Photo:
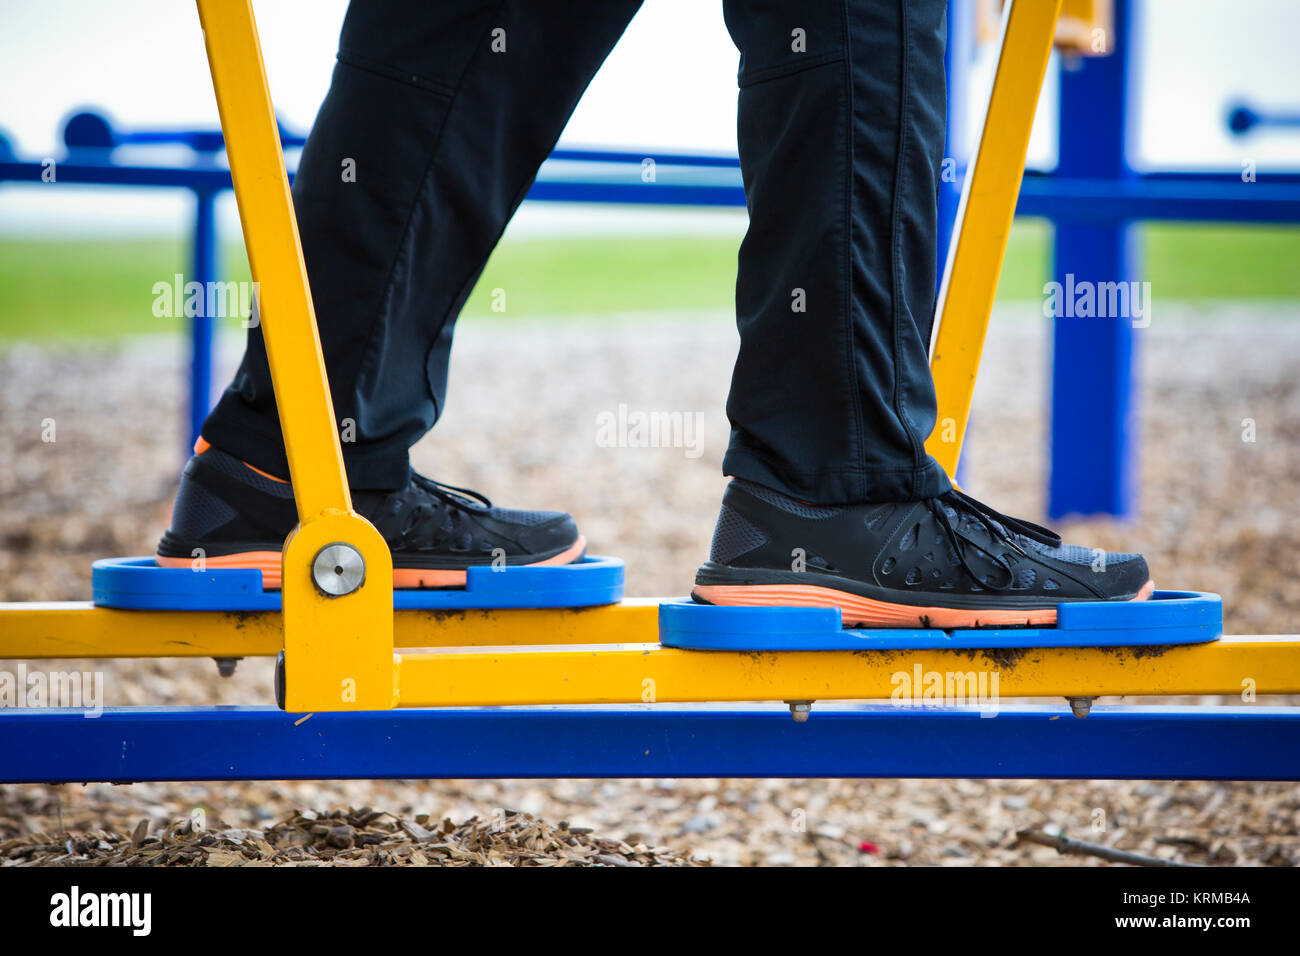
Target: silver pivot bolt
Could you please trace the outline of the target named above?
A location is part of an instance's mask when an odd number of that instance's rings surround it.
[[[365,580],[365,563],[359,551],[351,545],[344,543],[334,543],[325,546],[315,556],[312,567],[313,582],[322,593],[330,597],[344,596],[357,590]]]
[[[1088,717],[1090,713],[1095,697],[1067,697],[1066,699],[1070,706],[1074,717],[1081,719]]]
[[[792,718],[795,722],[802,723],[807,721],[812,707],[813,701],[787,701]]]
[[[227,678],[232,677],[235,672],[237,664],[241,658],[229,657],[214,658],[219,674],[223,678]]]

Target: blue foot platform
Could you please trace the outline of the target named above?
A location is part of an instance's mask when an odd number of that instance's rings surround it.
[[[1066,603],[1057,606],[1057,627],[964,629],[843,629],[839,608],[714,606],[698,604],[689,599],[661,603],[659,610],[660,642],[665,647],[701,650],[758,651],[863,650],[1137,646],[1206,643],[1222,636],[1222,601],[1218,594],[1184,591],[1157,591],[1148,601]]]
[[[589,556],[571,564],[544,566],[469,567],[465,589],[400,589],[394,591],[394,609],[440,609],[565,608],[610,604],[622,601],[624,589],[624,564],[621,558]],[[281,609],[281,592],[263,590],[260,570],[159,568],[151,556],[97,560],[92,567],[92,599],[96,606],[125,609],[202,611],[261,611]]]

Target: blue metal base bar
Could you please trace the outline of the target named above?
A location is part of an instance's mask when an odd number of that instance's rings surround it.
[[[77,710],[15,710],[0,712],[0,783],[329,779],[692,777],[1300,780],[1300,707],[1097,707],[1087,719],[1075,719],[1064,706],[1000,708],[995,716],[982,716],[979,710],[875,705],[815,705],[807,722],[797,724],[781,704],[758,704],[745,708],[726,706],[557,707],[405,710],[343,714],[291,715],[266,707],[113,708],[92,719]]]

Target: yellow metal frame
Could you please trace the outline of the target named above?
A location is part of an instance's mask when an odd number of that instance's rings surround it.
[[[977,373],[1019,193],[1034,115],[1052,49],[1061,0],[1012,0],[1005,6],[999,57],[978,148],[967,174],[938,299],[937,328],[930,361],[937,397],[937,421],[925,447],[951,477],[955,475],[968,420]]]
[[[1163,648],[1091,648],[750,653],[673,650],[658,645],[657,600],[641,600],[598,608],[445,612],[392,609],[391,557],[381,536],[351,506],[279,140],[249,0],[197,0],[254,277],[300,521],[283,551],[283,613],[127,611],[76,603],[0,605],[0,658],[62,659],[106,657],[261,657],[286,654],[286,710],[297,712],[424,706],[857,699],[888,699],[899,693],[901,676],[998,677],[988,689],[997,697],[1144,695],[1300,693],[1300,639],[1293,637],[1231,637],[1209,644]],[[947,263],[933,363],[941,413],[961,423],[955,441],[928,448],[953,472],[1018,189],[1028,138],[1061,0],[1016,0],[1006,9],[1001,57],[976,162],[968,177],[952,255]],[[322,545],[347,542],[363,555],[367,573],[361,588],[343,597],[327,598],[312,583],[311,562]]]
[[[1055,47],[1068,54],[1087,56],[1109,55],[1113,47],[1110,37],[1113,29],[1113,0],[1064,0],[1055,31]],[[998,39],[1004,3],[1000,0],[955,0],[975,5],[975,37],[977,43],[984,44]],[[1103,30],[1105,38],[1105,50],[1095,49],[1094,30]]]
[[[401,707],[779,700],[889,699],[899,690],[902,675],[997,675],[990,689],[999,698],[1069,696],[1239,694],[1248,688],[1256,694],[1300,694],[1300,644],[1295,636],[1238,636],[1207,644],[1156,648],[1067,648],[990,651],[948,650],[746,653],[677,650],[658,646],[657,601],[648,599],[589,609],[505,610],[458,612],[400,610],[394,614]],[[0,657],[43,659],[110,657],[272,657],[281,649],[280,613],[126,611],[96,608],[86,603],[0,605]]]
[[[283,156],[250,0],[196,0],[202,27],[253,279],[257,283],[259,311],[299,518],[299,526],[289,535],[282,553],[283,640],[287,674],[286,706],[293,710],[368,710],[392,707],[394,696],[391,553],[379,532],[352,507]],[[321,548],[338,543],[350,545],[360,553],[365,565],[364,583],[350,594],[331,598],[315,586],[311,566]]]
[[[88,602],[24,603],[0,604],[0,659],[157,658],[161,657],[230,658],[275,656],[282,649],[283,617],[279,611],[249,612],[127,610],[96,607]],[[631,599],[615,605],[574,609],[514,609],[453,611],[401,610],[394,612],[394,645],[389,647],[390,662],[393,649],[539,645],[598,645],[657,642],[658,599]]]
[[[459,650],[400,655],[401,707],[778,700],[787,701],[890,699],[912,687],[919,699],[927,682],[938,676],[941,687],[965,686],[965,697],[976,698],[976,687],[984,687],[993,699],[1206,694],[1240,695],[1248,687],[1255,695],[1300,693],[1300,655],[1294,638],[1232,637],[1208,644],[1163,648],[1147,655],[1144,648],[1061,648],[997,651],[939,650],[738,653],[667,649],[655,644],[596,650],[554,649]]]

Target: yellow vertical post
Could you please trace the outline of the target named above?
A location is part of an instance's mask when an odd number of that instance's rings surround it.
[[[284,704],[289,711],[380,709],[394,705],[394,684],[391,555],[380,533],[352,508],[283,156],[250,0],[196,0],[249,258],[300,523],[286,541],[282,557],[286,694]]]
[[[938,418],[925,447],[950,476],[955,474],[968,419],[979,363],[1017,201],[1036,107],[1052,48],[1062,0],[1009,0],[1004,13],[998,63],[977,152],[966,178],[938,300],[937,328],[930,367],[936,386]]]

